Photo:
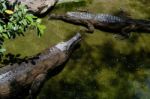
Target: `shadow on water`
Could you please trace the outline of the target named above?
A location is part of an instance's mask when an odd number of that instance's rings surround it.
[[[1,61],[0,59],[1,63],[1,64],[6,65],[17,63],[19,63],[26,60],[27,58],[28,57],[21,58],[21,56],[20,58],[21,54],[16,54],[16,55],[9,53],[5,55],[3,55],[1,57]]]
[[[65,67],[66,63],[51,71],[50,72],[48,78],[51,78],[43,89],[38,98],[39,99],[92,99],[98,99],[101,97],[102,99],[106,98],[110,98],[112,94],[115,94],[114,99],[126,99],[138,99],[136,95],[131,93],[130,88],[130,83],[128,80],[129,76],[128,73],[133,75],[135,71],[136,72],[138,68],[149,68],[150,60],[149,62],[150,56],[150,52],[143,50],[145,49],[139,49],[141,50],[137,52],[133,49],[130,53],[126,54],[127,53],[121,53],[117,50],[114,47],[114,43],[111,41],[107,41],[101,45],[90,45],[83,40],[80,49],[77,48],[73,53],[69,62],[69,64],[67,61],[67,66],[64,70],[64,65]],[[21,58],[19,53],[15,55],[9,53],[9,54],[5,55],[2,61],[2,63],[6,65],[15,63],[25,61],[29,59],[28,57]],[[100,76],[104,69],[108,69],[110,71],[115,69],[116,77],[112,77],[108,78],[109,85],[103,83],[99,82],[97,76]],[[61,77],[61,78],[57,77],[56,75],[61,72],[62,70]],[[109,88],[115,88],[114,92]],[[93,52],[97,54],[93,56]],[[105,75],[107,79],[107,74]],[[83,38],[86,39],[86,36]],[[62,72],[65,71],[65,73]],[[106,96],[104,94],[105,92]],[[54,78],[52,77],[55,76]]]
[[[104,44],[100,45],[96,45],[92,46],[88,44],[84,41],[82,41],[81,48],[75,51],[72,56],[71,59],[63,71],[65,71],[66,72],[61,72],[60,76],[56,76],[50,80],[46,83],[46,87],[43,88],[42,91],[38,97],[38,99],[91,99],[111,99],[138,99],[137,96],[130,90],[131,84],[129,80],[128,82],[129,76],[129,74],[134,74],[134,72],[136,72],[138,68],[149,68],[150,61],[147,60],[150,59],[150,52],[148,52],[143,49],[137,52],[135,51],[134,50],[127,54],[123,53],[119,53],[114,47],[114,44],[110,41],[104,43]],[[111,77],[107,79],[107,74],[103,76],[108,80],[107,84],[98,81],[100,80],[97,77],[101,75],[105,69],[109,70],[114,72],[116,76],[115,77]],[[93,56],[93,51],[98,54],[95,56]]]
[[[38,59],[38,55],[40,54],[35,55],[37,56],[29,57],[30,56],[21,57],[21,54],[17,54],[7,53],[9,54],[2,55],[0,59],[0,61],[1,65],[5,65],[4,66],[8,65],[12,65],[16,63],[21,64],[19,63],[26,62],[26,63],[30,62],[34,64],[33,61],[33,60]]]
[[[150,52],[148,52],[143,49],[141,49],[141,50],[137,52],[133,49],[129,54],[122,54],[118,52],[120,51],[116,51],[113,47],[113,44],[111,42],[107,42],[103,45],[105,46],[96,46],[96,48],[101,49],[102,56],[101,61],[102,63],[108,65],[106,66],[110,66],[114,67],[118,65],[116,64],[120,64],[123,69],[124,70],[131,71],[131,72],[135,70],[135,72],[137,68],[147,68],[148,64],[150,64],[150,62],[148,60],[150,57]]]

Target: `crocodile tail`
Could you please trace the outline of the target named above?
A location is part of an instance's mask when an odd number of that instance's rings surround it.
[[[62,19],[64,16],[63,15],[51,14],[49,15],[49,19]]]

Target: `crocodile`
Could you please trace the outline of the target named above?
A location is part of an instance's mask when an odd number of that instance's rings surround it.
[[[81,39],[81,37],[80,33],[78,33],[70,39],[68,41],[59,43],[45,50],[39,54],[34,56],[37,58],[32,58],[35,60],[27,60],[26,62],[22,62],[19,64],[16,63],[12,65],[5,66],[0,69],[0,99],[23,99],[23,95],[29,95],[28,99],[35,98],[40,89],[46,80],[48,80],[49,77],[48,76],[49,72],[55,68],[61,65],[68,60],[74,48],[78,43]]]
[[[87,27],[87,28],[86,32],[93,33],[95,28],[108,32],[111,32],[119,34],[123,36],[124,37],[129,37],[131,31],[132,32],[150,32],[150,21],[146,20],[134,19],[127,17],[116,16],[108,14],[96,14],[83,11],[78,11],[80,12],[68,12],[64,14],[51,14],[49,15],[49,19],[56,19],[63,20],[63,21],[79,25],[83,25],[83,26]]]

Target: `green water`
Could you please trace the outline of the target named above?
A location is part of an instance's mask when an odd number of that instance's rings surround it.
[[[52,77],[44,86],[37,99],[150,99],[150,45],[150,34],[144,33],[132,33],[131,38],[122,40],[114,37],[114,34],[100,31],[101,30],[95,30],[94,34],[85,34],[79,48],[73,53],[70,59],[60,73]],[[17,54],[21,54],[21,57],[30,56],[34,55],[38,53],[46,48],[55,44],[59,42],[67,39],[78,31],[85,28],[81,26],[77,26],[61,21],[52,20],[48,21],[47,15],[43,20],[43,22],[47,28],[44,35],[40,38],[37,37],[33,30],[30,31],[23,37],[18,38],[14,40],[9,40],[5,42],[5,46],[7,49],[7,53]],[[84,2],[73,4],[74,3],[57,6],[51,13],[64,13],[69,10],[74,10],[78,9],[89,10],[90,12],[101,13],[116,13],[121,8],[127,11],[132,17],[137,18],[150,18],[150,4],[145,0],[88,0]]]

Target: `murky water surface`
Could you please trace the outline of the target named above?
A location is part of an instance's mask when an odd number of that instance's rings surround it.
[[[150,45],[150,34],[144,33],[132,33],[131,38],[122,40],[118,38],[115,38],[115,34],[99,31],[101,30],[97,30],[92,34],[84,34],[83,39],[79,48],[74,52],[69,61],[65,66],[60,73],[52,77],[45,85],[37,99],[150,99]],[[6,41],[5,46],[8,49],[6,53],[21,54],[23,58],[25,56],[32,56],[46,48],[59,42],[67,39],[78,31],[85,28],[81,26],[78,26],[63,22],[64,21],[48,20],[47,15],[43,20],[43,22],[47,28],[44,35],[40,38],[37,37],[33,30],[29,31],[25,37],[18,38],[10,41]],[[78,9],[87,10],[91,12],[98,13],[116,13],[121,8],[127,11],[132,17],[137,18],[150,18],[150,9],[148,3],[144,0],[87,0],[86,3],[84,2],[74,4],[74,3],[59,6],[54,9],[51,13],[64,13],[69,10],[74,10]]]

